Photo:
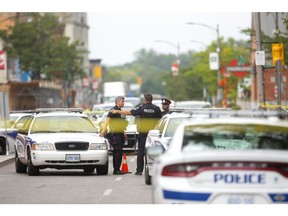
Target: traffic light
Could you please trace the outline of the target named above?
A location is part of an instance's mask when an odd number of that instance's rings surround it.
[[[96,65],[94,68],[93,74],[93,78],[100,79],[102,78],[102,70],[101,65]]]
[[[274,43],[276,44],[272,44],[272,59],[273,65],[276,65],[276,62],[279,60],[281,60],[282,65],[284,65],[284,54],[283,43]]]

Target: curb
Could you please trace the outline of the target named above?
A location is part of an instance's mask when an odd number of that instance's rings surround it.
[[[14,156],[12,157],[7,159],[1,162],[0,163],[0,167],[2,167],[6,165],[10,164],[14,162]]]

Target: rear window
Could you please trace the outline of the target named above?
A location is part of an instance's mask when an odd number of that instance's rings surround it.
[[[259,125],[244,125],[224,124],[226,125],[218,124],[211,125],[186,126],[183,139],[183,151],[189,151],[207,149],[239,150],[242,149],[267,149],[284,150],[288,150],[288,128],[286,127],[275,126]]]

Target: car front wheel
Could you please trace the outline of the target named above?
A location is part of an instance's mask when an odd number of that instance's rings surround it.
[[[96,168],[90,167],[86,168],[84,168],[84,173],[93,173],[95,169]]]
[[[35,176],[39,175],[39,168],[34,166],[32,162],[30,150],[28,148],[28,156],[27,154],[28,158],[28,167],[27,165],[28,171],[28,175],[31,176]]]
[[[107,162],[105,165],[101,165],[97,166],[96,171],[97,169],[97,174],[100,175],[107,175],[108,174],[108,170],[109,166],[108,159]]]
[[[149,174],[148,164],[146,164],[145,167],[145,182],[147,185],[151,185],[151,176]]]
[[[20,160],[19,159],[17,152],[15,154],[15,169],[17,173],[26,173],[27,167],[26,165],[22,164]]]

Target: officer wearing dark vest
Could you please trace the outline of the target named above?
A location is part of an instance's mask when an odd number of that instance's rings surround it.
[[[114,169],[113,174],[115,175],[119,175],[126,174],[120,170],[120,165],[121,167],[122,161],[123,148],[125,141],[124,130],[125,130],[128,124],[128,123],[124,117],[119,114],[114,114],[110,111],[107,115],[103,128],[99,136],[103,137],[107,131],[108,124],[109,126],[109,133],[106,135],[109,142],[113,147],[113,165]],[[117,110],[121,111],[121,109],[124,105],[124,97],[121,96],[117,96],[115,100],[115,106],[110,110]]]
[[[148,132],[154,128],[159,120],[162,116],[162,115],[161,111],[159,107],[153,104],[152,105],[153,98],[152,94],[148,93],[147,93],[145,94],[144,95],[144,104],[136,108],[129,111],[130,110],[113,110],[112,113],[117,113],[123,115],[132,115],[138,118],[138,122],[137,127],[139,132],[138,141],[138,148],[137,163],[137,167],[135,175],[142,175],[142,174],[144,167],[144,162],[145,144]]]

